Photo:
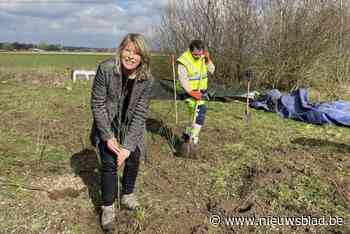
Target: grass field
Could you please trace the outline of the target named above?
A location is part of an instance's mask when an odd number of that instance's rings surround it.
[[[37,69],[48,70],[59,71],[63,69],[70,68],[95,69],[98,63],[111,56],[109,55],[89,55],[67,54],[38,54],[34,53],[22,54],[11,53],[5,54],[0,54],[0,61],[1,67],[23,70],[30,69]]]
[[[199,160],[192,160],[174,156],[169,145],[169,130],[178,136],[187,122],[187,116],[183,103],[179,104],[179,125],[174,123],[173,102],[151,100],[151,110],[147,123],[148,163],[143,161],[137,184],[137,193],[144,207],[135,213],[122,209],[117,214],[116,233],[332,233],[350,233],[350,129],[333,126],[316,126],[279,118],[276,114],[252,110],[252,120],[247,124],[243,117],[244,104],[239,102],[210,102],[206,123],[201,135]],[[91,122],[90,103],[91,82],[85,81],[74,83],[63,72],[66,66],[85,66],[92,69],[106,57],[86,55],[46,57],[23,55],[0,55],[0,114],[2,118],[0,124],[0,233],[102,233],[99,224],[100,201],[99,184],[99,166],[95,152],[88,139]],[[330,217],[342,219],[344,225],[224,225],[214,226],[209,223],[210,215],[257,217]],[[153,57],[154,76],[164,78],[171,77],[171,68],[166,58]]]
[[[0,70],[8,72],[16,72],[14,73],[22,72],[24,73],[29,71],[50,73],[54,73],[62,75],[69,76],[71,70],[78,69],[83,69],[96,70],[99,63],[113,56],[114,55],[102,54],[90,54],[88,53],[84,54],[50,53],[43,54],[37,53],[0,53]],[[164,56],[152,56],[153,71],[158,77],[167,79],[172,78],[170,59]]]

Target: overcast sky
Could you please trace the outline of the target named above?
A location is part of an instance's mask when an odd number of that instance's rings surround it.
[[[130,32],[138,32],[150,37],[152,36],[154,29],[160,22],[160,13],[162,8],[166,6],[168,0],[0,0],[0,42],[38,43],[43,42],[68,46],[81,46],[103,48],[115,48],[123,36]]]

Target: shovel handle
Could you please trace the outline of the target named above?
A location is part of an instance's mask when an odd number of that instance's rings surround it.
[[[178,121],[178,117],[177,102],[176,83],[176,79],[175,64],[175,56],[173,55],[171,56],[172,60],[172,64],[173,78],[173,84],[174,94],[174,98],[175,114],[175,122],[177,125]]]
[[[247,83],[247,88],[246,103],[246,115],[249,115],[249,100],[250,86],[250,80],[248,80]]]

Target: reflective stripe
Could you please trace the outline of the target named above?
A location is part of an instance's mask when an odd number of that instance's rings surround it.
[[[200,75],[196,75],[198,76],[189,77],[189,80],[200,80]],[[202,79],[207,79],[208,75],[207,77],[207,74],[203,74]]]

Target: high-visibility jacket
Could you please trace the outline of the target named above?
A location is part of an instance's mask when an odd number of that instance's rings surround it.
[[[177,60],[177,61],[186,67],[188,77],[190,86],[192,90],[206,90],[208,87],[208,69],[204,58],[197,59],[194,59],[189,49],[188,48]],[[179,86],[179,81],[178,84]]]

